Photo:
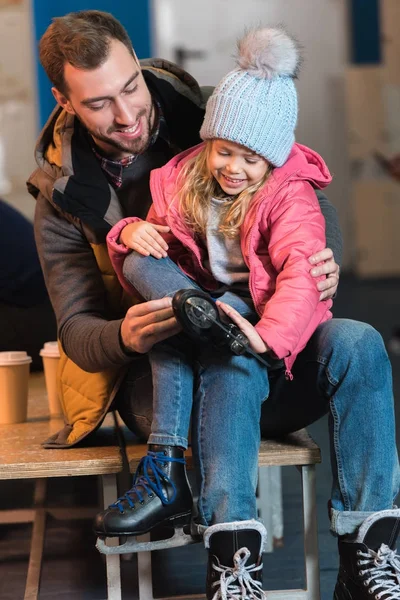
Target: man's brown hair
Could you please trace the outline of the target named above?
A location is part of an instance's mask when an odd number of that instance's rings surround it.
[[[42,37],[39,46],[39,53],[40,61],[54,87],[68,97],[68,89],[64,76],[64,65],[69,63],[76,68],[84,70],[95,69],[105,62],[109,54],[110,42],[114,39],[118,40],[124,44],[134,57],[132,44],[127,32],[120,22],[109,13],[95,10],[86,10],[70,13],[64,16],[55,18]]]

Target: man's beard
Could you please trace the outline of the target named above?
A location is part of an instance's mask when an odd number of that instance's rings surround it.
[[[102,135],[98,132],[96,132],[89,127],[82,118],[77,115],[80,120],[94,140],[102,142],[120,151],[135,155],[144,153],[150,145],[153,114],[154,114],[154,107],[151,106],[149,113],[144,122],[142,133],[140,137],[125,142],[117,140],[109,136],[120,128],[117,126],[113,126],[109,128],[106,135]],[[146,109],[144,109],[138,114],[137,121],[145,115],[146,115]]]

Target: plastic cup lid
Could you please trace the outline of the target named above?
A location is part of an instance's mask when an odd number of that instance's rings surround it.
[[[32,358],[24,351],[5,351],[0,353],[0,366],[19,365],[28,364],[32,362]]]
[[[43,347],[40,351],[40,356],[45,357],[55,358],[59,358],[60,356],[59,350],[58,343],[57,341],[49,341],[51,342],[46,342]]]

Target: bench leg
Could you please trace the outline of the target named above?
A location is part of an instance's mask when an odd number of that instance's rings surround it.
[[[258,516],[265,526],[267,530],[267,540],[263,551],[270,554],[273,550],[273,523],[271,505],[271,500],[273,483],[271,480],[271,467],[259,467],[258,472],[257,500]]]
[[[138,584],[139,600],[154,600],[152,578],[152,555],[151,551],[137,552],[137,562]],[[146,542],[150,542],[150,533],[139,537],[137,541]]]
[[[266,467],[259,467],[258,475],[257,498],[258,515],[267,529],[267,542],[263,552],[272,552],[275,544],[282,545],[283,541],[283,515],[282,496],[281,467],[277,466],[270,466]]]
[[[310,600],[320,600],[319,558],[318,549],[317,518],[316,491],[316,472],[315,465],[307,465],[301,467],[303,502],[304,528],[304,544],[305,564],[306,578],[307,598]]]
[[[271,469],[272,495],[271,500],[272,522],[272,530],[271,532],[273,540],[273,545],[274,547],[283,545],[283,512],[282,489],[282,468],[279,466],[272,466]]]
[[[25,591],[24,600],[38,600],[39,596],[39,592],[42,562],[43,551],[45,535],[46,519],[46,511],[44,507],[46,494],[46,479],[36,479],[34,498],[34,514],[29,563]]]
[[[116,554],[114,555],[106,555],[107,586],[108,600],[121,600],[122,595],[121,588],[120,559],[120,555]],[[115,501],[118,495],[117,490],[117,479],[115,474],[109,474],[105,475],[102,475],[102,483],[104,508],[106,508]],[[119,538],[108,538],[107,545],[119,545]]]

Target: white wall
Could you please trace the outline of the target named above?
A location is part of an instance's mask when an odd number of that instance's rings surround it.
[[[344,265],[349,266],[353,252],[352,235],[352,215],[350,202],[349,171],[345,117],[344,70],[347,60],[347,47],[346,0],[245,0],[201,0],[152,0],[153,8],[154,34],[153,55],[174,60],[173,48],[180,45],[190,49],[201,49],[207,54],[204,60],[188,60],[186,67],[202,84],[213,85],[232,67],[236,40],[245,27],[260,23],[274,25],[283,22],[304,46],[304,62],[298,82],[300,110],[297,139],[321,153],[335,177],[327,192],[331,201],[337,208],[344,236],[345,248]]]
[[[34,67],[32,26],[31,9],[29,0],[20,0],[19,4],[0,4],[0,110],[2,117],[0,121],[0,134],[4,150],[5,173],[12,186],[12,192],[2,196],[26,215],[32,217],[35,204],[33,199],[26,191],[25,182],[35,165],[33,157],[34,147],[37,135],[36,86],[36,76]]]

